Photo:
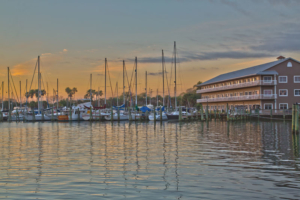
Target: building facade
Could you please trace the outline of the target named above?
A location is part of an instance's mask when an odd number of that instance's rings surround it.
[[[291,58],[285,58],[279,57],[280,59],[276,61],[236,71],[220,75],[205,82],[199,85],[200,89],[196,91],[201,95],[201,99],[197,99],[197,103],[201,103],[205,109],[208,105],[208,110],[221,109],[226,110],[227,102],[231,109],[236,108],[257,109],[255,108],[266,109],[291,109],[292,105],[297,102],[300,103],[300,62]]]

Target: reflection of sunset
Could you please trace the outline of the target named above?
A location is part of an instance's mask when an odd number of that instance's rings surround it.
[[[33,196],[38,195],[56,198],[70,190],[73,195],[82,195],[88,199],[90,195],[125,196],[132,197],[136,195],[150,198],[154,193],[167,194],[175,197],[182,195],[186,197],[202,197],[199,191],[206,187],[213,187],[230,188],[231,195],[248,193],[247,188],[251,187],[256,191],[255,195],[264,196],[272,192],[274,188],[264,187],[265,184],[274,183],[275,176],[283,181],[295,182],[292,187],[287,186],[291,197],[299,192],[294,186],[298,183],[293,178],[297,172],[293,161],[299,159],[299,137],[290,136],[289,131],[290,124],[281,122],[232,122],[212,121],[210,122],[195,122],[182,124],[170,123],[157,124],[155,129],[153,123],[138,123],[134,124],[122,123],[82,123],[78,124],[60,123],[56,124],[48,123],[1,124],[3,132],[0,138],[0,174],[3,188],[7,197],[16,198],[25,194]],[[206,190],[207,194],[219,196],[214,190]],[[279,190],[274,196],[288,195]],[[56,193],[48,193],[53,189]],[[115,189],[121,192],[116,194]],[[263,186],[264,192],[260,191]],[[235,184],[239,182],[244,184]]]

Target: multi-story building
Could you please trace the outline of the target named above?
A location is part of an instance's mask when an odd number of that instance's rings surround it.
[[[230,108],[241,107],[254,109],[258,108],[263,109],[291,109],[293,103],[300,102],[300,62],[294,59],[280,56],[277,61],[272,62],[220,75],[205,82],[199,85],[200,89],[196,92],[201,94],[201,99],[197,99],[197,103],[201,103],[204,107],[208,106],[208,109],[226,109],[227,102]]]

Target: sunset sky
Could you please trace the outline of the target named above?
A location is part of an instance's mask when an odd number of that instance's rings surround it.
[[[81,98],[89,88],[89,77],[93,73],[93,89],[104,90],[104,58],[107,58],[113,89],[118,81],[120,95],[122,80],[122,60],[125,60],[128,73],[131,77],[135,55],[138,59],[138,93],[143,92],[145,83],[145,71],[148,70],[148,87],[154,91],[158,88],[160,94],[162,93],[161,62],[161,50],[163,49],[165,53],[168,78],[174,74],[170,61],[173,49],[173,42],[177,41],[178,59],[178,95],[198,82],[207,80],[219,74],[275,60],[280,55],[300,60],[300,1],[286,0],[250,0],[246,1],[220,0],[199,1],[195,0],[165,0],[139,1],[135,0],[93,1],[55,0],[51,1],[13,0],[2,0],[0,8],[0,81],[5,81],[5,91],[7,91],[7,66],[10,66],[16,87],[19,92],[19,81],[22,81],[22,91],[25,92],[25,80],[31,81],[37,57],[41,55],[41,70],[45,85],[48,81],[51,96],[58,77],[60,94],[66,96],[64,89],[69,86],[79,88],[75,98]],[[35,78],[32,88],[37,88],[37,81]],[[107,88],[107,95],[111,96],[111,89]]]

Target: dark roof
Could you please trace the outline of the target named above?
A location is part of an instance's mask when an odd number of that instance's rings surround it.
[[[207,81],[206,81],[198,86],[200,86],[218,82],[236,78],[248,76],[253,75],[273,74],[276,73],[274,74],[278,73],[274,71],[264,72],[264,71],[289,59],[291,59],[299,63],[300,62],[291,58],[285,58],[287,59],[282,59],[272,62],[266,63],[264,64],[251,67],[235,71],[224,74],[222,74]]]

